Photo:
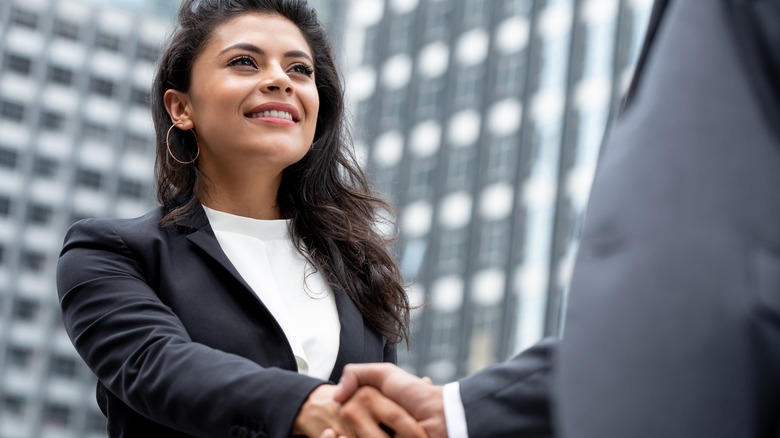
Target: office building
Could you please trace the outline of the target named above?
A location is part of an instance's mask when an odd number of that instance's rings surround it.
[[[12,0],[0,3],[0,438],[85,438],[106,436],[104,419],[95,402],[95,379],[74,351],[61,323],[54,280],[56,263],[66,228],[82,217],[133,217],[155,206],[153,187],[154,139],[147,98],[158,53],[179,3],[171,0]],[[342,7],[318,0],[322,19],[337,32],[341,26]]]
[[[347,83],[361,153],[372,178],[393,203],[398,227],[397,254],[414,302],[424,306],[415,311],[412,350],[400,356],[402,366],[443,383],[510,356],[544,336],[561,333],[561,319],[580,226],[607,119],[628,83],[652,4],[646,0],[354,0],[345,42],[351,70]]]
[[[69,0],[14,0],[0,4],[0,436],[5,438],[105,436],[105,420],[94,401],[94,378],[75,352],[61,324],[53,273],[66,228],[75,220],[89,216],[134,216],[153,206],[153,138],[147,100],[155,59],[167,28],[167,19]]]

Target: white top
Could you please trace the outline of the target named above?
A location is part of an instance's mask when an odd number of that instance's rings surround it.
[[[234,215],[203,207],[220,246],[242,277],[272,314],[281,327],[291,347],[297,363],[299,373],[328,380],[336,360],[339,347],[340,323],[333,293],[319,271],[306,261],[293,244],[288,230],[289,220],[261,220]]]

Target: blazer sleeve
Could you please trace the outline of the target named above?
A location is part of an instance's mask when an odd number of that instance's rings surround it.
[[[493,366],[459,381],[461,396],[465,412],[469,438],[488,437],[492,438],[509,437],[543,437],[552,436],[551,403],[552,367],[553,354],[559,341],[551,339],[546,339],[511,359]]]
[[[265,368],[243,357],[221,351],[192,341],[177,315],[161,301],[145,279],[138,254],[133,253],[109,222],[96,220],[78,222],[68,231],[57,269],[57,284],[64,325],[78,352],[108,390],[138,412],[156,422],[192,435],[206,437],[243,435],[280,437],[289,435],[300,407],[313,389],[324,382],[286,370]]]

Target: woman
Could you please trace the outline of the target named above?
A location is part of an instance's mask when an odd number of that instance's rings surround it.
[[[58,286],[64,323],[77,350],[98,377],[97,398],[112,437],[239,436],[316,436],[327,427],[352,434],[340,421],[338,406],[331,398],[333,386],[322,383],[338,380],[345,363],[395,361],[395,345],[407,335],[409,308],[398,270],[381,238],[372,226],[375,210],[384,205],[369,193],[365,178],[348,149],[343,114],[343,91],[324,30],[305,0],[204,0],[183,2],[176,27],[162,56],[152,89],[152,108],[157,140],[156,176],[161,207],[139,218],[126,220],[82,220],[67,233],[58,268]]]

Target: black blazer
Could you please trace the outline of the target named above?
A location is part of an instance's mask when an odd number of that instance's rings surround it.
[[[189,436],[216,437],[288,437],[297,412],[311,391],[324,382],[297,373],[293,353],[278,323],[232,265],[220,247],[202,207],[192,217],[166,229],[159,226],[162,208],[135,219],[82,220],[68,230],[58,266],[57,283],[64,325],[79,354],[98,377],[97,396],[99,406],[107,417],[110,437],[178,437]],[[341,326],[339,351],[330,381],[337,381],[345,364],[355,362],[395,361],[395,348],[366,324],[357,308],[344,292],[336,290],[335,295]]]

